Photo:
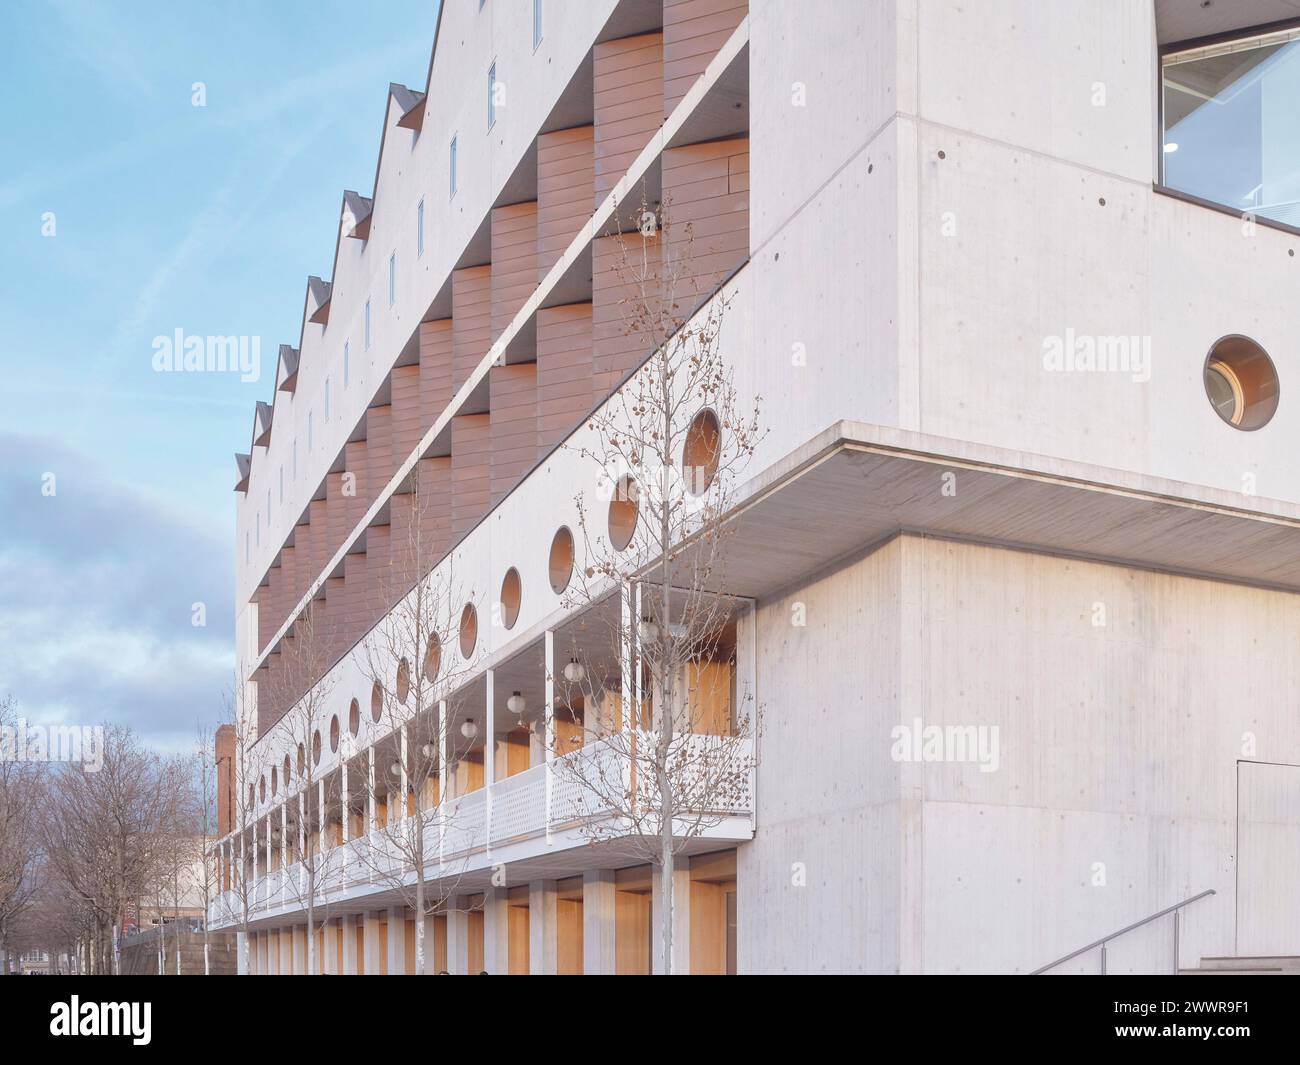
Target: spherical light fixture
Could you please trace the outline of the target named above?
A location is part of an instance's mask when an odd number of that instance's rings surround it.
[[[426,759],[431,759],[435,753],[435,749],[432,743],[427,742],[421,746],[421,755]]]
[[[639,634],[642,641],[646,643],[654,643],[658,641],[660,628],[650,615],[646,615],[641,619],[639,627]]]
[[[526,709],[526,702],[519,690],[515,690],[511,696],[507,699],[507,709],[517,716],[522,716]]]
[[[563,673],[565,680],[573,684],[580,683],[585,679],[586,673],[585,668],[574,656],[569,663],[565,665]]]
[[[475,739],[478,734],[478,727],[476,722],[473,718],[469,718],[464,721],[460,727],[460,731],[463,737],[469,740]]]
[[[401,765],[397,760],[391,763],[389,770],[391,775],[396,778],[401,776]]]

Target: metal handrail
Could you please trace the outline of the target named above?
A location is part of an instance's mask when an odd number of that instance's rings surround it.
[[[1101,947],[1101,974],[1106,975],[1106,943],[1169,914],[1174,913],[1174,968],[1176,973],[1178,968],[1178,911],[1203,898],[1216,894],[1216,889],[1209,889],[1198,894],[1143,918],[1033,971],[1028,975],[1039,975],[1095,948]]]

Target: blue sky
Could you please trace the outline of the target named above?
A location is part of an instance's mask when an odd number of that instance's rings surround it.
[[[0,696],[11,693],[32,722],[127,722],[160,748],[190,747],[197,719],[216,719],[232,668],[234,452],[247,449],[255,399],[270,399],[277,345],[297,342],[306,276],[330,273],[342,189],[370,194],[389,81],[423,89],[438,0],[385,0],[381,3],[224,0],[182,3],[147,0],[9,0],[0,45],[0,212],[7,246],[0,262]],[[154,372],[153,339],[179,330],[186,334],[261,337],[263,379],[246,384],[235,374]],[[206,106],[193,106],[195,81],[205,84]],[[206,626],[192,624],[195,602],[206,608]]]

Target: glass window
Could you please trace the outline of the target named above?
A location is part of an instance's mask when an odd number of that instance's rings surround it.
[[[1162,181],[1166,186],[1240,211],[1300,226],[1300,43],[1300,29],[1292,29],[1166,54],[1162,59]]]
[[[364,306],[363,322],[364,326],[364,349],[368,352],[371,342],[371,302],[368,298]]]
[[[496,86],[497,82],[496,73],[496,65],[494,61],[489,69],[487,78],[488,86],[488,127],[490,130],[495,123],[496,115]]]
[[[542,39],[542,0],[533,0],[533,46],[534,50],[538,47]]]
[[[421,199],[417,206],[417,257],[422,256],[424,249],[424,231],[425,209],[424,199]]]
[[[388,262],[388,301],[390,308],[395,304],[395,253],[392,253]]]
[[[326,378],[324,385],[324,419],[327,423],[330,419],[331,409],[331,388],[330,379]]]
[[[450,197],[454,197],[457,190],[457,162],[458,146],[457,139],[454,135],[450,143],[449,154],[449,177]]]
[[[343,352],[343,386],[346,390],[348,386],[349,380],[350,350],[350,343],[345,341]]]

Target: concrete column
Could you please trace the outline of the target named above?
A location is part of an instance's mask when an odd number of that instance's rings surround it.
[[[388,914],[387,969],[389,975],[405,975],[406,950],[405,935],[405,923],[406,915],[405,906],[389,907]]]
[[[674,975],[690,974],[690,881],[689,866],[684,867],[685,858],[679,858],[674,867],[673,954],[672,971]],[[652,974],[663,974],[661,921],[662,901],[660,872],[657,867],[652,867],[651,950]]]
[[[491,862],[491,845],[493,830],[493,796],[495,776],[495,715],[494,670],[489,669],[485,672],[486,704],[484,749],[484,775],[486,818],[486,857]],[[491,957],[485,954],[485,959]]]
[[[281,904],[287,904],[288,875],[287,850],[288,839],[287,828],[287,801],[280,804],[280,873],[279,880],[281,892]]]
[[[555,672],[556,666],[554,640],[554,631],[547,629],[544,636],[545,672],[544,738],[545,782],[545,827],[547,844],[551,844],[552,803],[553,785],[553,764],[556,742],[554,712]],[[536,962],[530,962],[530,966],[536,972]],[[536,957],[536,951],[530,953],[530,957]],[[555,902],[552,896],[552,909]]]
[[[506,975],[509,971],[509,921],[507,888],[489,888],[484,897],[484,966],[490,975]]]
[[[250,975],[248,934],[241,932],[236,932],[237,970],[237,975]]]
[[[308,931],[306,925],[294,925],[292,929],[292,971],[294,975],[304,975],[308,973],[307,960]]]
[[[464,896],[454,896],[448,900],[447,925],[448,946],[447,953],[447,968],[450,975],[467,975],[468,945],[468,916],[464,909],[465,901]]]
[[[368,835],[373,836],[375,828],[375,750],[372,745],[367,751],[367,773],[366,822]]]
[[[613,870],[594,870],[583,873],[583,943],[584,973],[588,975],[614,975],[616,971],[615,936],[615,879]]]
[[[322,956],[318,959],[319,971],[327,975],[340,975],[338,971],[338,962],[337,937],[339,933],[340,922],[336,919],[324,923],[322,941],[320,949]]]
[[[531,975],[555,975],[558,969],[557,907],[555,881],[532,881],[529,886],[529,966]]]
[[[358,971],[358,961],[356,947],[356,916],[348,914],[340,920],[341,932],[343,936],[343,972],[347,975],[356,975]]]
[[[408,727],[405,723],[401,726],[400,737],[400,809],[399,820],[405,820],[407,812],[407,797],[409,789],[408,760]]]
[[[345,756],[342,760],[340,770],[341,809],[342,819],[341,840],[344,845],[349,842],[350,820],[348,772],[348,761],[346,756],[350,751],[350,744],[345,750]]]
[[[447,766],[448,733],[447,704],[445,700],[439,700],[439,734],[438,738],[439,796],[438,837],[438,855],[440,871],[444,863],[446,824],[446,808],[449,777]]]
[[[364,933],[365,971],[367,975],[380,975],[385,960],[382,956],[380,936],[380,924],[377,912],[366,912],[364,916]]]
[[[424,955],[422,972],[417,974],[430,975],[436,975],[438,971],[435,959],[435,936],[436,922],[433,914],[423,917],[424,933],[424,941],[423,945]]]
[[[279,970],[279,951],[278,932],[261,932],[263,963],[261,971],[269,975],[277,975]]]

